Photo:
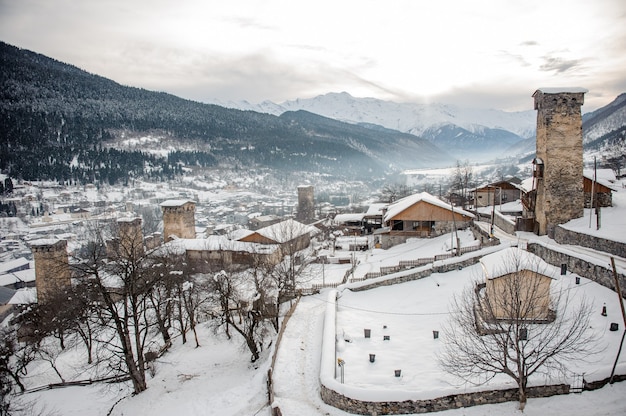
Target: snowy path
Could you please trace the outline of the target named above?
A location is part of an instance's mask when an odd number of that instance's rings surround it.
[[[275,399],[274,404],[281,408],[282,415],[316,416],[321,415],[349,415],[323,403],[320,397],[319,386],[319,379],[321,348],[321,343],[324,321],[324,313],[326,306],[326,297],[325,292],[317,295],[303,297],[296,308],[288,323],[281,342],[277,356],[274,373],[274,387]]]

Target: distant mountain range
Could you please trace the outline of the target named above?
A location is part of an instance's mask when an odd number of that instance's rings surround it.
[[[409,103],[398,103],[369,98],[356,98],[345,92],[327,94],[308,99],[299,99],[278,104],[268,101],[257,104],[246,102],[229,102],[220,104],[225,106],[279,115],[286,111],[304,110],[346,122],[357,124],[370,123],[412,134],[425,138],[451,154],[456,158],[464,160],[481,161],[510,156],[525,156],[535,152],[536,111],[507,112],[494,109],[466,108],[438,103],[423,104]],[[610,146],[614,142],[623,141],[626,127],[626,93],[620,95],[610,104],[593,112],[583,114],[583,132],[585,147],[589,150]]]
[[[483,161],[508,155],[507,149],[524,140],[535,135],[536,111],[508,112],[492,109],[466,108],[439,103],[423,104],[390,102],[372,98],[356,98],[345,92],[325,94],[311,99],[300,99],[277,104],[267,101],[254,105],[247,102],[229,102],[220,104],[230,107],[279,115],[286,111],[303,110],[354,124],[374,124],[416,135],[424,138],[458,158]]]
[[[172,95],[124,86],[36,53],[0,42],[0,168],[14,177],[29,179],[53,179],[82,182],[115,182],[127,180],[129,176],[153,176],[169,178],[182,172],[182,168],[204,166],[242,169],[267,168],[368,179],[408,168],[453,165],[454,158],[430,142],[414,135],[380,127],[362,126],[341,122],[303,111],[287,111],[278,116],[249,111],[243,111],[181,99]],[[142,143],[133,147],[127,143]]]
[[[278,105],[270,102],[253,105],[246,103],[203,104],[163,93],[125,86],[39,54],[0,42],[0,170],[14,177],[26,179],[55,179],[64,181],[113,183],[140,176],[173,177],[189,167],[226,167],[238,169],[268,168],[294,172],[311,172],[345,178],[371,179],[402,170],[453,165],[457,159],[473,162],[534,152],[535,111],[513,112],[462,108],[440,104],[401,104],[368,98],[355,98],[346,93],[332,93],[310,99],[290,101]],[[614,103],[584,116],[585,145],[601,149],[612,143],[624,143],[626,100],[622,94]]]

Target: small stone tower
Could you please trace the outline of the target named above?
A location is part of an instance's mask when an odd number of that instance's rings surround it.
[[[187,200],[169,200],[160,204],[163,216],[163,241],[168,242],[172,236],[185,239],[193,239],[196,237],[195,232],[195,202]]]
[[[536,158],[534,162],[534,178],[536,186],[536,198],[535,213],[536,227],[536,234],[553,236],[555,226],[583,216],[584,212],[582,121],[581,110],[587,90],[580,88],[541,88],[533,93],[534,107],[537,111],[536,144]]]
[[[126,256],[131,255],[136,258],[144,254],[142,225],[142,221],[140,217],[136,217],[134,218],[121,218],[117,220],[119,236],[119,245],[120,255]]]
[[[314,220],[315,216],[314,193],[314,187],[301,185],[302,186],[298,186],[298,207],[296,219],[300,222],[306,224],[310,223]]]
[[[66,240],[48,239],[42,239],[31,242],[31,248],[35,263],[35,270],[37,294],[38,303],[43,303],[53,295],[55,291],[71,287],[71,282]]]

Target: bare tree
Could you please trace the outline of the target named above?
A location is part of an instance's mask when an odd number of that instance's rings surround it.
[[[212,293],[213,307],[208,311],[212,311],[213,316],[219,318],[216,322],[221,326],[232,328],[243,337],[247,347],[251,353],[251,362],[255,362],[260,358],[260,354],[263,349],[263,343],[268,332],[268,315],[266,311],[266,298],[265,285],[259,280],[245,272],[231,273],[221,271],[213,275],[213,289]]]
[[[93,230],[92,239],[86,246],[72,264],[75,275],[82,284],[91,291],[90,297],[98,299],[96,313],[101,324],[105,329],[102,336],[98,341],[102,343],[110,353],[107,362],[110,370],[118,374],[127,374],[131,379],[135,393],[140,393],[147,388],[145,370],[145,354],[148,336],[151,329],[156,325],[153,311],[148,300],[153,290],[161,281],[161,273],[152,273],[157,260],[144,251],[143,242],[139,235],[140,229],[134,230],[138,235],[120,234],[114,230],[111,235],[121,235],[118,239],[107,241],[101,228]]]
[[[394,183],[384,185],[381,191],[381,198],[380,196],[381,202],[392,203],[398,200],[407,196],[411,195],[412,189],[408,186],[404,184]]]
[[[551,279],[542,274],[537,263],[530,267],[514,256],[507,260],[498,282],[488,282],[467,288],[453,300],[451,319],[443,330],[445,346],[438,358],[443,369],[469,383],[482,384],[499,374],[504,374],[516,381],[519,391],[519,406],[522,411],[527,401],[528,379],[535,374],[545,374],[564,373],[568,365],[577,360],[585,359],[600,350],[589,327],[591,312],[590,304],[583,299],[575,305],[568,290],[547,290],[544,278]]]
[[[308,226],[291,220],[276,224],[274,231],[274,240],[280,242],[280,252],[282,260],[277,263],[267,258],[254,263],[252,268],[256,276],[260,270],[268,279],[256,279],[260,282],[263,281],[263,285],[271,288],[276,292],[274,309],[276,313],[273,320],[274,327],[278,331],[279,323],[278,312],[282,303],[294,299],[297,295],[297,287],[312,279],[310,266],[313,260],[310,249],[310,236]]]
[[[467,204],[469,197],[469,190],[473,185],[473,170],[471,166],[467,160],[462,163],[458,160],[454,171],[450,188],[458,192],[462,200],[462,207],[465,208]]]

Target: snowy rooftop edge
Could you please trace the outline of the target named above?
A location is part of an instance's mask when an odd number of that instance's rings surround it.
[[[580,87],[543,87],[538,89],[534,92],[541,92],[545,94],[571,93],[588,93],[590,90]]]
[[[186,199],[170,199],[172,200],[167,200],[161,203],[160,206],[165,207],[174,207],[181,206],[187,203],[195,203],[194,201]]]

